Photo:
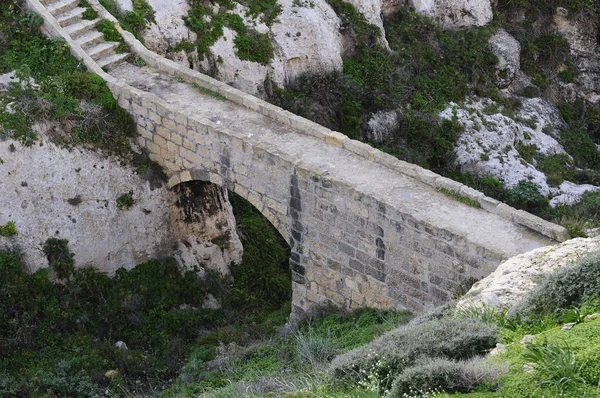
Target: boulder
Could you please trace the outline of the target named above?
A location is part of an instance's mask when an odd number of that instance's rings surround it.
[[[520,44],[516,39],[503,29],[499,29],[494,35],[490,37],[489,42],[492,51],[498,59],[497,70],[497,78],[500,86],[503,87],[510,85],[516,76],[520,68],[520,54],[521,48]]]
[[[147,0],[155,12],[155,18],[156,24],[152,23],[144,33],[143,36],[145,44],[151,50],[164,55],[169,49],[175,46],[184,40],[193,41],[196,39],[196,34],[188,29],[184,22],[183,17],[187,15],[189,8],[187,0]],[[131,0],[118,0],[125,3]]]
[[[584,257],[600,249],[600,238],[576,238],[555,246],[549,246],[535,249],[531,251],[511,258],[500,264],[496,270],[487,277],[476,283],[458,303],[458,307],[489,306],[495,308],[511,308],[524,298],[537,284],[543,277]]]

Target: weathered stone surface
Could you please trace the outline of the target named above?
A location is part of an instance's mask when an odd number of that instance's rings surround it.
[[[196,39],[196,34],[188,29],[185,25],[183,18],[187,14],[190,7],[187,0],[148,0],[148,2],[155,12],[155,23],[150,24],[147,30],[143,33],[144,43],[148,48],[163,54],[169,49],[179,44],[182,40],[193,41]],[[132,10],[132,4],[131,0],[118,0],[122,10]]]
[[[164,187],[152,185],[134,172],[133,168],[120,166],[118,161],[88,150],[76,149],[69,150],[60,148],[51,143],[42,131],[40,145],[25,147],[10,141],[0,142],[0,177],[2,188],[0,195],[0,226],[11,220],[17,224],[18,235],[8,239],[0,237],[0,248],[16,249],[22,252],[24,262],[32,272],[48,265],[41,247],[48,238],[68,239],[70,248],[75,254],[75,260],[78,266],[94,266],[110,274],[120,267],[130,268],[141,262],[157,256],[164,250],[168,250],[172,241],[169,235],[170,223],[169,213],[173,196]],[[118,210],[116,200],[121,194],[133,193],[134,205],[130,210]]]
[[[598,40],[598,33],[600,26],[600,22],[597,17],[592,17],[584,13],[570,15],[566,9],[558,7],[554,16],[554,23],[559,33],[569,42],[571,53],[574,56],[578,72],[576,78],[576,82],[569,85],[582,97],[593,103],[600,104],[600,44]]]
[[[491,0],[409,0],[416,11],[432,18],[445,27],[452,29],[473,26],[481,26],[485,25],[491,21],[493,16],[491,4]]]
[[[458,305],[463,307],[485,305],[497,308],[502,307],[511,307],[516,304],[531,291],[542,277],[570,264],[587,255],[600,250],[600,238],[576,238],[555,246],[538,248],[526,253],[513,257],[499,265],[493,273],[475,284],[463,298],[459,301]]]
[[[516,39],[503,29],[499,29],[494,35],[490,37],[489,41],[492,51],[496,56],[498,58],[497,71],[496,75],[500,86],[504,87],[508,86],[512,82],[520,68],[520,54],[521,48],[520,44]]]
[[[175,253],[177,258],[183,267],[190,270],[208,268],[217,270],[225,276],[231,272],[230,265],[240,263],[242,259],[243,247],[236,231],[236,224],[231,206],[228,200],[227,191],[216,185],[202,181],[188,181],[175,186],[174,190],[178,198],[171,210],[172,224],[172,233],[179,237]]]

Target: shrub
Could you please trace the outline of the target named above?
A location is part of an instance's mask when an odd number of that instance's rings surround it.
[[[49,396],[80,397],[84,398],[93,396],[93,383],[90,377],[82,368],[82,364],[77,360],[60,360],[50,369],[37,371],[28,381],[28,387],[37,391],[42,391]]]
[[[73,257],[74,255],[68,247],[68,240],[64,239],[49,238],[44,244],[43,249],[49,262],[50,267],[56,274],[59,279],[67,279],[72,275],[75,268],[75,263]]]
[[[600,295],[600,255],[594,254],[571,265],[563,268],[553,273],[540,282],[521,304],[516,307],[512,313],[520,313],[523,318],[538,318],[548,315],[557,316],[563,311],[575,306],[579,306],[587,300]]]
[[[572,228],[582,234],[584,229],[596,227],[600,225],[600,192],[587,191],[582,196],[579,202],[571,206],[565,205],[559,205],[554,208],[553,215],[560,224],[569,227],[569,224],[573,224]]]
[[[558,186],[565,180],[573,181],[574,177],[574,171],[572,166],[572,162],[569,156],[565,154],[555,154],[552,155],[540,157],[537,162],[537,169],[543,172],[547,177],[547,181],[550,186]]]
[[[538,87],[534,86],[527,86],[521,91],[521,95],[528,98],[532,98],[539,97],[540,95],[540,90]]]
[[[267,65],[273,57],[274,53],[273,47],[270,37],[254,30],[248,30],[246,34],[242,34],[238,33],[234,40],[237,55],[240,60],[245,60],[259,63],[263,65]]]
[[[549,202],[547,198],[540,193],[537,185],[533,182],[525,180],[521,180],[517,185],[508,191],[506,199],[506,203],[516,208],[533,212],[538,214],[547,211],[549,207]]]
[[[331,364],[329,371],[332,376],[337,379],[350,379],[356,381],[360,381],[365,373],[375,371],[381,380],[385,379],[389,385],[394,378],[421,357],[440,357],[459,360],[471,358],[494,346],[498,338],[498,331],[496,325],[486,324],[476,319],[460,319],[449,317],[444,318],[412,322],[383,335],[371,343],[367,345],[336,357]]]
[[[440,358],[429,358],[418,361],[412,366],[405,369],[394,381],[389,394],[389,398],[404,397],[412,391],[419,390],[441,390],[447,392],[470,392],[476,387],[483,384],[491,387],[498,383],[500,377],[507,372],[507,368],[494,364],[479,357],[464,361],[457,361]]]
[[[105,41],[119,42],[123,40],[122,36],[114,26],[113,22],[107,20],[103,20],[98,23],[97,28],[99,32],[103,34]]]
[[[588,168],[598,168],[600,165],[600,155],[598,154],[598,150],[594,141],[583,127],[579,126],[573,126],[570,128],[560,129],[560,136],[558,140],[560,144],[564,147],[567,152],[573,156],[574,162],[577,167]]]

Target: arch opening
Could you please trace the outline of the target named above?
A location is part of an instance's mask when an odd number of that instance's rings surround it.
[[[284,309],[288,313],[291,307],[292,291],[292,282],[290,264],[291,249],[286,240],[261,211],[250,202],[234,192],[229,192],[229,198],[236,221],[236,228],[242,242],[244,250],[242,261],[232,267],[234,294],[240,294],[239,300],[244,299],[246,305],[251,309],[261,307],[269,310]]]
[[[291,248],[281,233],[281,229],[274,226],[272,219],[277,221],[270,212],[264,210],[260,203],[253,203],[225,187],[208,181],[198,180],[189,180],[176,185],[172,188],[178,197],[172,219],[177,236],[176,258],[185,269],[201,269],[208,272],[215,271],[226,281],[223,289],[227,290],[225,294],[232,305],[250,312],[262,313],[283,308],[289,313],[292,294],[292,283],[289,263]]]

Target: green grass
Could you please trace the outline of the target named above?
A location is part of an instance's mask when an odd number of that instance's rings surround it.
[[[230,349],[215,357],[222,363],[217,369],[206,365],[215,355],[209,355],[206,348],[200,348],[197,355],[192,355],[175,384],[164,396],[196,396],[201,392],[207,396],[244,396],[244,390],[264,390],[256,396],[296,396],[302,396],[301,389],[318,391],[320,396],[348,396],[348,391],[334,385],[334,381],[327,376],[324,369],[335,354],[343,352],[369,342],[381,334],[401,324],[405,323],[411,318],[410,314],[368,309],[349,313],[340,313],[333,309],[327,309],[328,314],[309,319],[300,325],[298,330],[289,336],[281,338],[269,337],[255,340],[249,349],[235,351],[236,345],[230,345],[234,341],[240,344],[247,344],[247,339],[233,333],[213,337],[207,336],[202,340],[206,343],[218,340]]]
[[[478,201],[469,198],[463,195],[458,192],[441,187],[437,187],[436,190],[443,193],[445,195],[454,199],[471,207],[477,208],[481,208],[481,206]]]

